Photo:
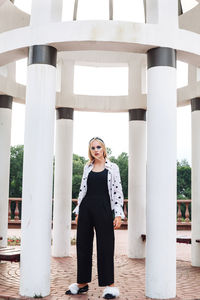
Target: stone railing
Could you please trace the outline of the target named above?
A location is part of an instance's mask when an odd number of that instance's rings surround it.
[[[184,230],[191,229],[191,222],[189,218],[189,205],[191,204],[191,200],[177,200],[178,211],[177,214],[177,229],[182,230],[180,229]],[[20,213],[21,204],[22,200],[21,198],[9,198],[8,222],[9,229],[10,228],[20,228],[21,224]],[[127,229],[128,221],[128,199],[124,199],[124,209],[125,219],[123,220],[121,228],[123,229]],[[182,215],[181,208],[181,203],[185,204],[185,208],[184,215]],[[74,220],[72,220],[72,228],[76,228],[76,225]],[[77,199],[72,199],[72,201],[76,206],[77,202]],[[12,203],[12,208],[11,205],[11,201]],[[13,206],[13,202],[15,202],[14,204]]]
[[[20,210],[22,199],[23,198],[9,198],[8,215],[8,227],[11,228],[20,228],[21,226]]]
[[[191,223],[189,209],[189,205],[191,205],[191,200],[187,199],[188,200],[177,200],[178,211],[177,214],[177,229],[180,230],[190,230],[191,228]],[[185,204],[184,214],[182,216],[181,205],[181,204]]]

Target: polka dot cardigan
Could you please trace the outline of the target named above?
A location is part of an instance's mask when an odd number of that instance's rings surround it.
[[[114,210],[115,216],[119,216],[122,218],[126,217],[125,216],[123,210],[123,205],[124,197],[123,195],[121,182],[119,168],[115,163],[110,162],[110,160],[106,159],[105,166],[105,167],[108,171],[108,188],[110,199],[111,205],[111,209]],[[79,195],[78,198],[78,204],[74,210],[72,211],[76,214],[80,213],[79,212],[79,207],[82,200],[85,196],[87,192],[87,179],[90,172],[93,168],[93,163],[91,163],[85,165],[82,178]]]

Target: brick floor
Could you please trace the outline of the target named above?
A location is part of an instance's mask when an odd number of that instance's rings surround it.
[[[115,284],[120,288],[120,295],[119,300],[132,300],[137,299],[141,300],[146,299],[145,294],[145,259],[129,259],[126,254],[127,250],[127,231],[118,230],[115,235],[116,237],[115,273]],[[64,294],[69,284],[76,281],[76,257],[75,246],[71,246],[71,256],[66,258],[52,258],[51,283],[51,296],[46,297],[43,299],[50,300],[64,299],[69,300],[95,300],[102,299],[101,296],[104,288],[98,287],[96,263],[96,252],[94,246],[93,265],[93,279],[90,285],[90,289],[86,295],[72,296],[68,296]],[[200,299],[200,268],[192,267],[190,261],[190,245],[181,244],[177,244],[177,299],[185,299],[189,300],[196,299]],[[30,298],[19,297],[19,278],[20,274],[19,263],[2,262],[0,265],[0,299],[30,299]],[[188,232],[181,232],[181,235],[188,235]],[[72,231],[72,236],[74,236],[76,232]],[[12,235],[12,231],[8,234]]]

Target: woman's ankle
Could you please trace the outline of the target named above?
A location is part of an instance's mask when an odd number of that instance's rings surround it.
[[[87,285],[89,283],[81,283],[79,284],[78,282],[78,287],[81,288]]]
[[[107,286],[114,287],[114,283],[110,285]]]

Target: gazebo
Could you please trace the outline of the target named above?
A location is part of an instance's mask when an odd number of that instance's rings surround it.
[[[71,219],[72,155],[73,125],[73,110],[108,112],[129,112],[129,215],[128,220],[129,258],[146,258],[146,296],[153,298],[174,298],[176,294],[176,112],[177,106],[191,105],[192,115],[192,266],[200,266],[200,246],[195,240],[200,238],[200,162],[199,158],[200,148],[200,78],[200,0],[196,6],[187,12],[183,13],[180,1],[168,0],[144,0],[145,23],[126,22],[115,20],[113,16],[114,0],[108,0],[108,20],[96,20],[78,21],[77,16],[79,0],[74,1],[71,21],[61,22],[63,0],[32,0],[31,16],[19,10],[10,0],[0,0],[0,177],[0,234],[3,238],[0,245],[6,246],[8,211],[9,167],[12,101],[26,104],[23,181],[22,234],[20,278],[20,295],[32,297],[36,295],[47,296],[50,292],[50,280],[52,192],[54,132],[54,114],[56,109],[56,136],[54,210],[52,255],[56,257],[69,256]],[[73,89],[74,67],[77,63],[87,66],[127,66],[129,71],[129,93],[125,96],[103,96],[75,95]],[[26,87],[17,83],[15,79],[15,61],[28,56],[28,74]],[[188,85],[177,90],[176,83],[176,59],[188,63]],[[146,247],[140,237],[144,232],[147,236]],[[56,83],[60,79],[60,89],[56,92]]]

